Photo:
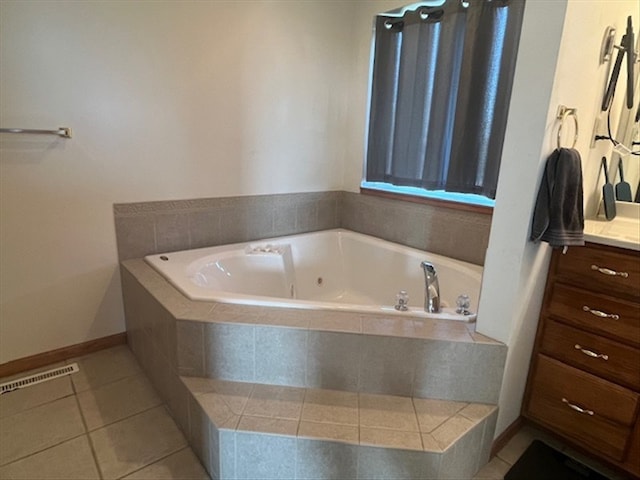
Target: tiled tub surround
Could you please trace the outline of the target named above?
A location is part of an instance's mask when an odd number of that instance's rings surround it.
[[[122,276],[128,334],[135,353],[136,335],[140,330],[149,332],[158,348],[180,375],[207,377],[235,381],[434,398],[468,402],[497,403],[506,353],[506,346],[474,332],[474,324],[437,320],[298,309],[284,309],[192,301],[186,298],[141,259],[123,261]]]
[[[212,478],[470,478],[488,459],[497,413],[496,408],[507,347],[475,332],[475,324],[374,315],[256,307],[189,301],[141,259],[144,255],[343,227],[398,243],[482,265],[491,221],[488,216],[345,192],[328,192],[123,204],[114,207],[119,257],[123,261],[121,270],[129,344]]]
[[[119,260],[123,260],[143,257],[150,254],[227,244],[327,229],[343,228],[482,266],[488,242],[491,220],[489,215],[449,209],[343,191],[321,192],[215,198],[118,204],[114,205],[114,213]]]
[[[342,192],[307,193],[247,196],[115,204],[114,213],[119,260],[139,258],[150,254],[192,249],[208,246],[222,245],[303,232],[336,228],[340,225],[338,209]]]
[[[497,400],[507,347],[475,333],[473,324],[300,310],[274,309],[190,301],[141,260],[129,260],[122,263],[122,280],[130,345],[213,478],[293,478],[317,477],[318,468],[343,468],[323,471],[322,478],[357,474],[364,478],[413,478],[418,471],[433,478],[470,478],[487,460],[495,424]],[[319,389],[337,391],[333,397],[357,398],[359,423],[344,428],[340,407],[336,415],[314,422],[303,416],[304,408],[291,418],[274,405],[288,402],[287,394],[296,398],[299,406]],[[418,405],[426,398],[445,400],[438,405],[450,412],[431,432],[425,428],[398,430],[366,422],[367,401],[377,402],[383,417],[421,415]],[[231,410],[238,423],[223,421],[216,413],[230,404],[209,404],[205,394],[193,385],[225,386],[242,390],[247,395],[270,392],[272,405],[261,411]],[[274,454],[285,455],[289,463],[270,461]],[[421,413],[437,416],[437,408]],[[483,412],[473,419],[469,411]],[[393,470],[380,470],[377,464]],[[418,449],[417,432],[422,443]]]
[[[339,207],[340,227],[411,247],[479,265],[483,265],[491,226],[491,215],[451,209],[350,192],[341,192]]]

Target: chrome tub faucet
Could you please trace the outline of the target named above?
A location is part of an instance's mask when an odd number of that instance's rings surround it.
[[[439,284],[436,270],[433,264],[426,261],[422,261],[421,266],[424,272],[425,280],[425,296],[424,311],[430,313],[438,313],[440,310],[440,297]]]

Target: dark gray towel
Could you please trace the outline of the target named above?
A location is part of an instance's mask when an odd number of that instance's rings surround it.
[[[584,245],[583,185],[582,178],[581,159],[579,154],[575,149],[561,148],[555,150],[547,160],[535,207],[530,239],[534,241],[545,241],[554,247],[558,247]]]

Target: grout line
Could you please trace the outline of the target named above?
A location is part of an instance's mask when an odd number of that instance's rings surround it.
[[[59,446],[65,443],[83,436],[88,434],[86,432],[81,434],[70,437],[56,443],[32,452],[26,455],[14,459],[9,462],[2,464],[0,464],[0,468],[2,468],[12,464],[16,462],[24,460],[34,455],[44,452],[48,450]]]
[[[71,378],[72,382],[73,389],[76,394],[83,393],[89,391],[94,391],[99,389],[105,386],[136,376],[145,376],[150,383],[150,379],[144,370],[135,357],[134,358],[137,370],[124,375],[117,378],[106,381],[95,386],[91,386],[82,390],[77,390],[77,387],[73,381],[73,378]],[[82,365],[78,364],[80,370],[82,370]],[[134,354],[131,352],[133,356]],[[69,375],[72,377],[73,375]]]
[[[168,408],[166,404],[161,401],[161,403],[155,405],[140,411],[131,414],[114,421],[101,425],[90,430],[87,427],[87,433],[93,433],[97,431],[114,425],[118,423],[123,421],[128,420],[134,417],[158,408],[163,407],[169,416],[173,419],[168,412]]]
[[[76,392],[74,396],[78,410],[80,414],[81,419],[85,432],[94,462],[100,479],[104,479],[104,473],[103,473],[98,460],[94,445],[90,435],[89,436],[89,431],[83,410],[82,409]],[[75,392],[75,385],[74,387],[73,387]]]
[[[513,464],[500,456],[500,452],[498,452],[495,456],[494,458],[498,458],[502,461],[510,466],[513,466]]]
[[[42,407],[49,404],[63,399],[74,395],[73,388],[72,386],[72,391],[62,396],[52,399],[41,404],[35,405],[31,407],[24,409],[3,417],[0,417],[4,420],[20,414],[28,412],[40,407]],[[8,395],[12,393],[17,392],[25,389],[20,389],[2,394],[4,395]],[[3,397],[6,398],[8,397]]]
[[[301,405],[300,406],[300,412],[298,416],[297,422],[296,435],[296,439],[298,438],[302,421],[302,417],[307,395],[307,388],[304,388]],[[296,443],[296,449],[297,447],[297,441]],[[296,456],[296,461],[297,459],[297,454]],[[297,468],[297,463],[296,466]]]
[[[245,411],[254,391],[255,383],[251,383],[251,387],[249,390],[246,400],[243,405],[240,413],[238,416],[241,418],[244,414]]]
[[[166,459],[171,456],[180,452],[184,450],[190,450],[192,451],[190,446],[187,442],[187,444],[170,453],[167,454],[162,457],[157,459],[134,470],[126,473],[122,476],[117,478],[121,479],[140,471],[148,467]],[[196,457],[199,464],[202,465],[200,459]],[[207,471],[205,470],[203,465],[203,470]],[[195,457],[195,452],[194,455]]]
[[[102,388],[133,377],[138,376],[146,377],[145,378],[154,389],[157,393],[145,371],[141,368],[135,372],[115,379],[109,380],[94,387],[88,388],[81,390],[76,390],[76,386],[77,385],[73,384],[73,388],[76,395],[91,391],[96,391]]]
[[[416,422],[418,429],[418,436],[419,434],[422,450],[423,452],[426,451],[423,438],[422,426],[421,426],[416,407],[414,397],[411,397],[411,401],[414,414]]]
[[[357,417],[358,441],[358,445],[361,445],[361,424],[360,403],[360,392],[357,392],[357,396],[356,400],[357,404]],[[359,459],[359,454],[358,457]]]

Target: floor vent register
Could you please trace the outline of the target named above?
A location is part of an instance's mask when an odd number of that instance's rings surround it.
[[[27,376],[4,383],[0,384],[0,395],[48,381],[67,375],[69,375],[79,371],[77,363],[76,363],[38,373],[33,375]]]

